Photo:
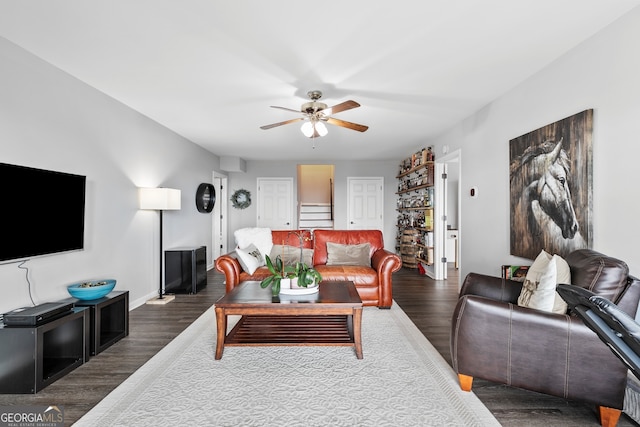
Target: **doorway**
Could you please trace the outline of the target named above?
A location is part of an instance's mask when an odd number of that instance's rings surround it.
[[[298,202],[297,209],[299,229],[334,229],[334,173],[335,169],[334,165],[305,165],[299,164],[297,168],[297,174],[298,186],[297,190]]]
[[[436,162],[442,165],[443,170],[446,174],[446,179],[442,179],[443,207],[443,224],[441,236],[442,246],[444,249],[441,255],[443,263],[443,278],[447,279],[448,271],[456,271],[460,269],[461,225],[460,219],[461,215],[460,209],[461,203],[461,155],[460,150],[457,150],[443,157]]]

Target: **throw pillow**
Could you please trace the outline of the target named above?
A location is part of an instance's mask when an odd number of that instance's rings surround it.
[[[569,266],[564,259],[557,255],[550,256],[546,251],[542,250],[534,262],[530,267],[527,273],[518,302],[518,305],[560,314],[566,313],[567,307],[565,302],[555,290],[558,283],[571,283]]]
[[[570,268],[568,264],[563,258],[556,254],[557,255],[552,256],[556,259],[556,269],[557,273],[556,284],[571,284],[571,275]],[[554,313],[563,314],[567,313],[568,305],[560,295],[556,291],[554,303],[552,311]]]
[[[554,259],[547,262],[546,266],[542,271],[536,282],[529,279],[525,279],[521,293],[518,301],[518,305],[525,307],[551,312],[552,311],[555,297],[556,281],[557,276],[556,269],[556,260]]]
[[[235,250],[238,260],[242,267],[244,271],[251,275],[261,266],[265,265],[265,261],[262,255],[255,245],[251,244],[244,248],[236,248]]]
[[[270,228],[251,227],[239,229],[234,232],[234,236],[236,241],[236,245],[241,248],[245,248],[252,244],[264,255],[270,254],[273,244],[271,230]]]
[[[273,245],[271,252],[269,256],[272,261],[279,255],[282,259],[285,266],[294,265],[295,263],[300,261],[300,248],[298,247],[287,245]],[[302,261],[308,266],[313,266],[313,249],[303,248],[302,251]]]
[[[347,245],[327,242],[327,260],[326,265],[338,265],[371,266],[370,253],[370,244],[366,243],[353,245]]]

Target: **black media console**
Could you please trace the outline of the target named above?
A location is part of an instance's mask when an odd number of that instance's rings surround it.
[[[129,334],[129,291],[112,291],[103,298],[92,300],[81,300],[74,298],[69,298],[63,301],[72,303],[77,307],[88,307],[90,315],[90,355],[95,356],[113,344]]]
[[[8,327],[0,322],[0,393],[36,393],[84,363],[89,359],[89,350],[88,341],[90,322],[88,310],[84,307],[77,307],[72,309],[71,313],[46,323],[35,326]]]
[[[129,334],[129,291],[113,291],[106,296],[99,299],[86,301],[70,298],[60,301],[61,305],[72,303],[73,307],[68,313],[36,325],[8,326],[0,321],[0,394],[17,394],[36,393],[89,360],[90,355],[96,355]]]

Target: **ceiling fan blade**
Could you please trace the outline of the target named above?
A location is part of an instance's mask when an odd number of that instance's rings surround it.
[[[296,122],[306,120],[302,117],[298,118],[292,119],[286,121],[275,123],[269,125],[265,125],[260,127],[261,129],[265,130],[284,125]]]
[[[350,122],[337,119],[333,118],[329,118],[325,120],[331,124],[362,132],[366,131],[368,128],[368,126],[363,125]]]
[[[343,102],[327,109],[323,110],[323,114],[324,112],[326,116],[334,114],[344,111],[355,108],[360,107],[360,104],[352,100],[348,100],[348,101]]]
[[[299,110],[296,110],[284,107],[276,106],[269,106],[272,108],[282,109],[283,110],[292,112],[297,113],[303,113]]]

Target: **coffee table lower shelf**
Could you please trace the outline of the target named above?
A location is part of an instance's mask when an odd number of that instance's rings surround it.
[[[353,346],[357,359],[363,359],[362,349],[361,330],[363,309],[361,300],[353,282],[320,282],[318,294],[312,301],[287,300],[282,302],[278,296],[273,296],[271,289],[261,287],[259,282],[246,281],[237,286],[218,300],[215,305],[216,321],[216,341],[215,360],[221,360],[225,346]],[[229,315],[237,315],[241,316],[236,325],[228,332],[227,323]]]
[[[323,315],[321,316],[243,316],[225,338],[225,346],[276,346],[280,345],[295,346],[355,346],[349,315]]]

